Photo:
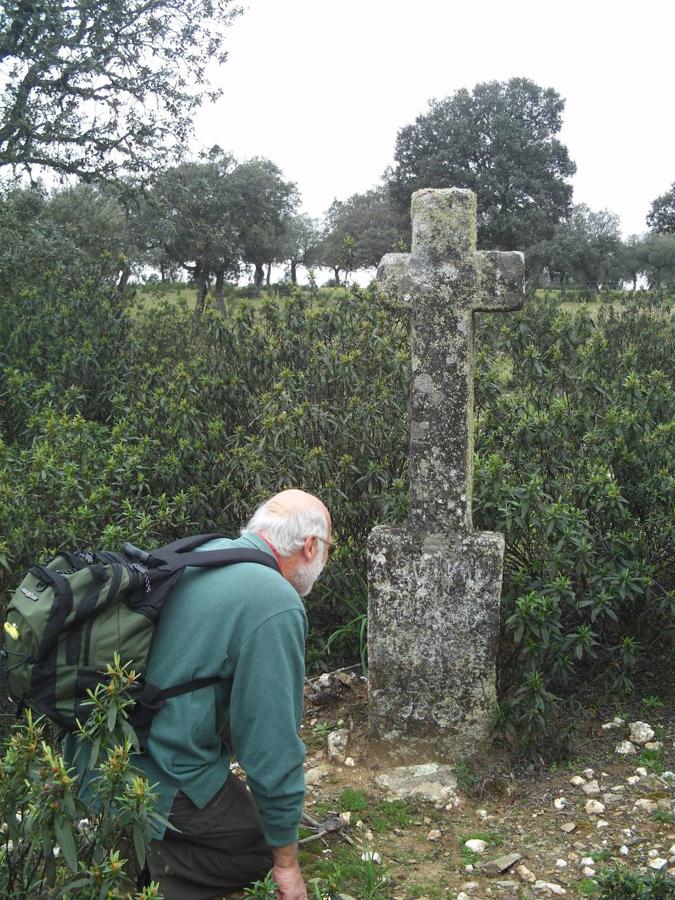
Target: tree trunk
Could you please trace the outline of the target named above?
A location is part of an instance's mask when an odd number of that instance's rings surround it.
[[[166,283],[167,280],[166,275],[166,268],[164,264],[162,263],[161,262],[159,266],[160,270],[160,274],[161,282],[162,284]]]
[[[129,278],[131,274],[131,269],[129,266],[125,266],[120,276],[117,287],[117,290],[120,295],[124,294],[126,290]]]
[[[254,285],[258,290],[262,287],[264,280],[264,269],[262,265],[258,263],[255,263]]]
[[[215,289],[215,305],[216,309],[225,314],[224,293],[224,271],[221,269],[216,272]]]
[[[340,267],[338,266],[334,266],[333,269],[335,278],[334,278],[336,286],[340,286],[340,275],[339,277]]]
[[[297,285],[297,264],[296,260],[292,259],[290,261],[290,267],[291,281],[293,285]]]
[[[271,272],[272,264],[268,262],[266,272],[266,285],[270,287],[271,276]]]
[[[194,314],[195,319],[198,319],[203,313],[205,306],[208,287],[208,280],[205,274],[199,274],[197,278],[198,294]]]

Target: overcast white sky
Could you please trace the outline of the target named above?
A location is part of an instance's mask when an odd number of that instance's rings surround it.
[[[468,4],[430,0],[240,0],[246,11],[229,30],[229,60],[217,75],[225,97],[200,113],[196,130],[199,145],[218,144],[241,159],[256,155],[268,156],[300,187],[305,211],[319,217],[332,201],[372,187],[392,161],[397,130],[427,109],[428,100],[486,80],[523,76],[556,90],[567,100],[561,137],[577,166],[573,201],[619,213],[624,234],[643,232],[650,202],[675,182],[675,4],[670,0],[643,0],[629,4],[622,0],[568,0],[558,3],[530,0],[476,0]]]

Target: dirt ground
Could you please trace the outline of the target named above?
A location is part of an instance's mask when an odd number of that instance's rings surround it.
[[[329,822],[331,814],[345,814],[349,822],[343,829],[303,844],[302,865],[309,882],[339,893],[360,899],[375,897],[395,900],[455,898],[462,892],[470,898],[521,898],[539,896],[591,896],[597,892],[597,875],[615,864],[654,875],[658,863],[666,876],[675,874],[675,782],[662,773],[675,769],[673,712],[654,702],[625,711],[626,724],[603,729],[616,713],[584,723],[573,759],[559,764],[515,765],[505,753],[489,750],[470,760],[454,760],[460,805],[436,808],[433,803],[390,800],[374,779],[396,765],[370,754],[366,738],[366,686],[357,680],[308,706],[302,733],[308,748],[308,773],[318,767],[319,778],[308,789],[305,812],[318,823]],[[616,745],[628,737],[628,721],[649,722],[663,748],[625,756],[615,753]],[[349,741],[338,762],[327,762],[327,735],[339,728],[349,730]],[[511,853],[521,858],[490,878],[480,866]],[[481,840],[486,846],[475,853],[464,845],[468,839]],[[602,804],[602,812],[587,812],[589,799]],[[584,782],[570,783],[575,775]]]

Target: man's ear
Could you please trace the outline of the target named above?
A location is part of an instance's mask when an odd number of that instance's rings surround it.
[[[310,535],[305,540],[303,544],[302,551],[303,557],[310,562],[315,552],[315,548],[319,543],[318,538],[314,535]]]

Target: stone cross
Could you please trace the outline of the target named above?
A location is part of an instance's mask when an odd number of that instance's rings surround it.
[[[384,256],[377,275],[383,294],[412,307],[412,368],[410,446],[410,515],[406,527],[376,527],[369,538],[369,725],[371,737],[396,744],[398,754],[415,757],[423,743],[437,758],[466,753],[487,735],[496,698],[495,667],[504,544],[502,535],[473,532],[471,512],[473,461],[473,312],[519,309],[523,301],[523,254],[476,250],[476,197],[470,190],[425,190],[412,195],[413,252]]]

